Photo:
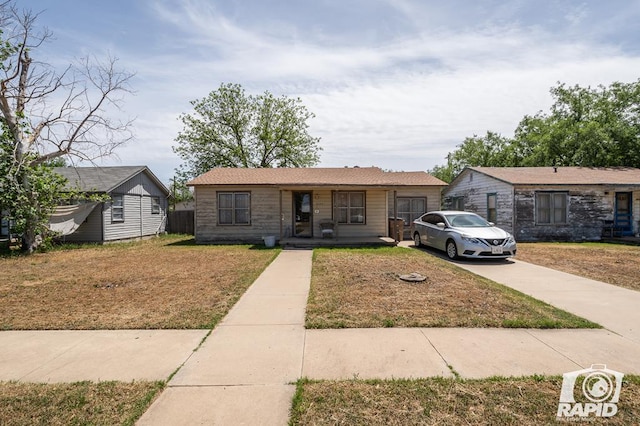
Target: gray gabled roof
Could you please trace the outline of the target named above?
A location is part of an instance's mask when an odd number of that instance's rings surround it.
[[[88,192],[109,193],[138,174],[145,172],[166,194],[170,194],[168,190],[146,166],[111,166],[107,167],[55,167],[54,171],[68,180],[66,187],[70,189]]]

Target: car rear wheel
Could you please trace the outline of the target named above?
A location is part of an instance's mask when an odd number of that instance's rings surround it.
[[[446,253],[448,257],[452,260],[456,259],[458,258],[458,254],[456,245],[454,241],[450,239],[446,243]]]
[[[419,233],[416,232],[414,235],[414,244],[416,247],[420,247],[422,246],[421,239]]]

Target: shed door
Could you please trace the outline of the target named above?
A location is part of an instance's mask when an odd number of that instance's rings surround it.
[[[622,235],[633,235],[632,216],[632,193],[628,192],[616,192],[615,219],[615,225],[622,233]]]
[[[312,202],[312,192],[293,192],[294,212],[294,237],[313,237]]]

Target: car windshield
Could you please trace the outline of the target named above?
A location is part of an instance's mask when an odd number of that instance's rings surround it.
[[[480,217],[475,215],[461,214],[449,214],[445,216],[452,227],[460,227],[464,228],[471,227],[487,227],[492,226],[486,221]]]

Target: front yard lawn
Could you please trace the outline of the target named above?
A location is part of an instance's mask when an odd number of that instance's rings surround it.
[[[0,258],[0,329],[8,330],[31,329],[120,329],[211,328],[224,316],[237,300],[277,254],[279,250],[253,249],[249,246],[203,246],[194,244],[187,236],[167,236],[140,242],[99,246],[87,246],[75,249],[59,249],[48,253]]]
[[[463,270],[439,258],[427,255],[421,251],[398,248],[373,248],[369,249],[315,249],[310,294],[307,309],[306,328],[403,327],[507,327],[530,328],[594,328],[598,325],[556,308],[511,289]],[[399,280],[398,275],[417,272],[427,277],[425,282],[414,284]]]
[[[535,376],[520,378],[496,378],[480,380],[462,380],[439,378],[408,380],[377,380],[319,381],[299,380],[294,400],[290,425],[488,425],[515,425],[522,426],[548,424],[555,424],[562,381],[562,377],[543,377]],[[611,418],[597,420],[588,424],[627,425],[640,423],[640,376],[624,376],[617,414]]]
[[[595,243],[519,243],[517,259],[539,265],[634,290],[640,290],[640,261],[640,247],[617,244]]]
[[[55,384],[44,384],[9,382],[0,382],[0,425],[99,425],[132,425],[144,412],[158,393],[164,386],[164,382],[102,382],[98,383],[86,382]]]

